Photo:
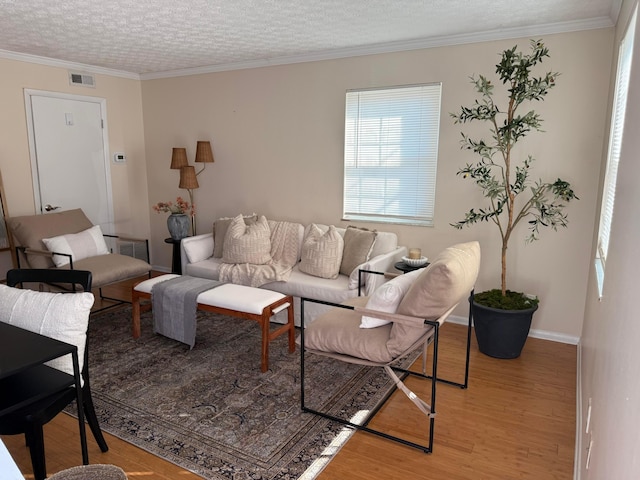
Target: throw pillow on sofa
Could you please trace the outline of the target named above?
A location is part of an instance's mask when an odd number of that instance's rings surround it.
[[[216,258],[222,258],[223,252],[224,242],[227,230],[233,219],[232,217],[222,217],[214,222],[213,229],[214,244],[213,257]],[[252,214],[243,216],[246,225],[251,225],[256,223],[258,219],[258,215],[254,213]]]
[[[260,216],[257,222],[251,225],[247,225],[242,215],[239,215],[233,219],[228,228],[224,242],[223,255],[222,259],[223,263],[246,263],[258,265],[268,264],[271,260],[271,249],[270,230],[268,222],[264,216]]]
[[[344,240],[333,224],[325,234],[316,224],[311,224],[303,241],[299,271],[322,278],[333,279],[338,277],[343,254]]]
[[[347,226],[344,236],[344,247],[342,260],[340,268],[340,273],[345,275],[350,276],[357,267],[369,260],[376,238],[378,232],[363,228]]]

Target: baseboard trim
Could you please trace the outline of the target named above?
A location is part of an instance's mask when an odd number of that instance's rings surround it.
[[[574,345],[578,345],[580,338],[578,337],[545,330],[532,329],[529,333],[529,337],[553,341],[556,342]],[[467,325],[468,321],[468,317],[454,316],[453,315],[448,317],[447,321],[449,321],[453,323]]]

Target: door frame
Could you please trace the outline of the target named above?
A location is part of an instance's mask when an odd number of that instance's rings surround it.
[[[32,97],[35,96],[56,98],[66,100],[81,101],[99,104],[101,114],[103,150],[104,156],[103,160],[105,172],[106,188],[106,193],[108,205],[107,211],[109,228],[103,233],[114,234],[114,217],[112,189],[110,166],[109,141],[107,124],[106,99],[98,97],[70,94],[58,92],[29,89],[24,88],[24,93],[30,158],[34,201],[34,209],[37,214],[44,214],[42,207],[35,140],[34,123],[32,105]]]

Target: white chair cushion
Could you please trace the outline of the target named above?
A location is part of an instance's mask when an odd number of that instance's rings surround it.
[[[418,269],[403,275],[400,275],[378,287],[370,297],[365,307],[372,310],[390,313],[395,313],[400,303],[412,284],[421,273]],[[389,321],[367,316],[362,316],[360,328],[375,328],[390,323]]]
[[[73,261],[100,255],[108,254],[109,250],[104,239],[103,234],[99,225],[94,226],[81,232],[73,234],[68,234],[50,238],[43,238],[42,241],[50,252],[55,252],[68,254],[72,255]],[[53,255],[53,261],[58,268],[69,263],[69,259],[67,256]]]
[[[84,352],[86,341],[86,334],[90,310],[94,302],[94,295],[88,292],[78,293],[61,293],[39,292],[30,290],[13,288],[0,284],[0,321],[77,346],[79,363],[82,371],[84,360]],[[72,358],[68,355],[48,362],[48,365],[73,375]]]

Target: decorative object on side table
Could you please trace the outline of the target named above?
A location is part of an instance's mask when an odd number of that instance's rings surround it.
[[[548,71],[539,77],[532,76],[532,69],[548,55],[548,50],[541,41],[531,40],[531,53],[526,55],[516,50],[517,46],[503,51],[495,71],[504,87],[500,91],[506,94],[506,106],[500,107],[494,102],[494,84],[481,74],[470,78],[480,98],[469,107],[462,106],[459,113],[451,114],[456,124],[474,121],[489,122],[489,139],[473,139],[462,133],[461,148],[479,155],[480,159],[474,164],[467,164],[457,174],[473,180],[489,201],[487,206],[473,208],[466,213],[464,219],[451,225],[458,229],[483,221],[496,224],[501,234],[501,289],[479,293],[470,298],[471,307],[480,351],[495,358],[515,358],[519,356],[528,336],[533,314],[538,307],[538,299],[519,292],[510,292],[506,286],[507,245],[516,225],[526,218],[531,232],[526,241],[538,240],[539,227],[549,226],[554,229],[567,226],[567,216],[563,213],[564,203],[578,198],[568,182],[558,179],[551,183],[530,180],[530,169],[534,159],[512,149],[531,131],[541,131],[542,118],[532,110],[522,114],[517,109],[526,102],[542,101],[550,89],[554,87],[558,73]],[[516,326],[517,321],[510,317],[524,317],[520,326]],[[517,200],[521,193],[529,197]],[[515,163],[517,158],[524,158],[520,164]]]
[[[428,258],[421,255],[421,249],[417,248],[410,248],[408,256],[402,256],[402,262],[397,262],[393,267],[405,273],[406,273],[425,267],[429,265]]]
[[[188,236],[190,218],[195,212],[195,204],[187,202],[180,197],[177,197],[175,205],[172,201],[166,202],[160,202],[151,207],[158,213],[171,213],[167,219],[167,226],[172,239],[179,240]]]

